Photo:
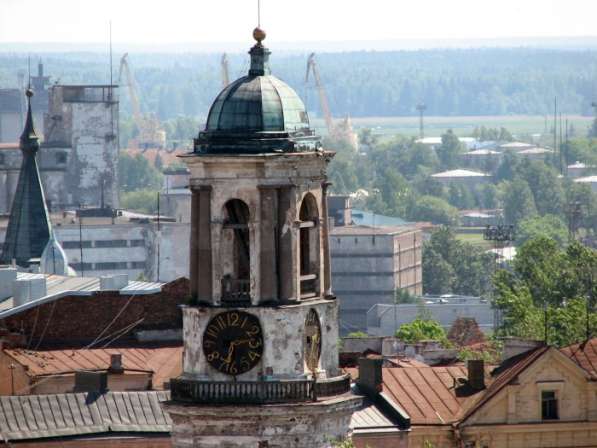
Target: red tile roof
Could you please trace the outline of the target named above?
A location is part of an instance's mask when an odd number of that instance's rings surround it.
[[[597,337],[581,343],[562,348],[560,351],[585,370],[586,370],[594,381],[597,381]]]
[[[159,389],[163,388],[163,383],[173,377],[179,376],[182,371],[182,346],[175,347],[87,349],[36,351],[23,349],[3,349],[5,353],[27,369],[27,374],[32,377],[59,374],[72,373],[78,370],[105,370],[110,366],[110,354],[122,354],[122,364],[125,370],[132,371],[153,372],[153,382],[154,388]]]

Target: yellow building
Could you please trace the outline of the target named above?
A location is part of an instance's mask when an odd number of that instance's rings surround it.
[[[586,342],[561,349],[545,346],[538,346],[511,357],[495,368],[483,365],[482,361],[471,362],[467,367],[463,365],[443,367],[399,367],[383,368],[380,376],[382,392],[404,410],[410,419],[409,447],[504,448],[583,447],[597,447],[597,337]],[[367,378],[359,378],[359,383],[368,383]]]

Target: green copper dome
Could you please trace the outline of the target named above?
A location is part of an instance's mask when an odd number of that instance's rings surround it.
[[[268,62],[270,53],[260,42],[266,37],[264,32],[258,29],[254,33],[257,43],[250,51],[251,65],[248,75],[230,83],[217,97],[210,109],[206,126],[195,141],[195,153],[213,153],[230,154],[311,151],[320,150],[320,142],[310,127],[307,113],[303,102],[293,89],[270,73]]]
[[[235,81],[225,88],[217,97],[210,110],[206,131],[243,131],[297,131],[309,128],[309,122],[304,104],[293,89],[273,75],[266,75],[262,76],[246,76]]]

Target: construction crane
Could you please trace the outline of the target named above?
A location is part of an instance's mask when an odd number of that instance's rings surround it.
[[[230,82],[229,79],[229,64],[228,57],[226,53],[225,52],[222,56],[221,61],[221,66],[222,84],[222,88],[224,88],[228,86]]]
[[[320,104],[325,121],[329,136],[333,139],[347,142],[353,149],[358,150],[358,137],[353,130],[350,118],[348,117],[336,124],[334,123],[327,98],[326,92],[320,77],[318,66],[315,59],[315,53],[311,53],[308,59],[305,81],[308,84],[311,72],[319,95]]]
[[[123,73],[125,74],[133,113],[133,118],[139,132],[138,137],[131,141],[131,146],[139,149],[158,148],[163,149],[166,144],[166,133],[161,126],[156,116],[152,114],[146,115],[141,113],[138,90],[130,69],[128,62],[128,53],[125,53],[121,58],[119,74],[119,84],[122,84],[123,78]]]

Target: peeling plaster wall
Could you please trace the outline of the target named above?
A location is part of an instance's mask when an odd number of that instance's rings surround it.
[[[299,404],[258,406],[244,406],[240,405],[211,407],[207,406],[196,407],[180,406],[169,403],[163,405],[173,420],[171,437],[174,447],[215,448],[317,448],[330,447],[331,441],[347,436],[351,416],[362,399],[352,396],[344,396],[320,402]]]
[[[304,378],[309,372],[304,363],[303,337],[306,317],[309,310],[315,309],[319,315],[322,332],[322,349],[320,363],[321,376],[333,377],[339,375],[338,356],[337,302],[333,300],[315,300],[313,301],[279,307],[260,307],[238,308],[259,317],[264,337],[264,350],[260,363],[250,371],[236,377],[241,381],[253,381],[258,379],[268,367],[272,367],[274,377],[281,379]],[[183,370],[186,377],[205,380],[222,381],[229,381],[232,377],[224,374],[211,367],[203,354],[202,343],[203,334],[210,319],[224,309],[197,307],[185,307],[183,311],[183,336],[185,343],[183,359]]]

